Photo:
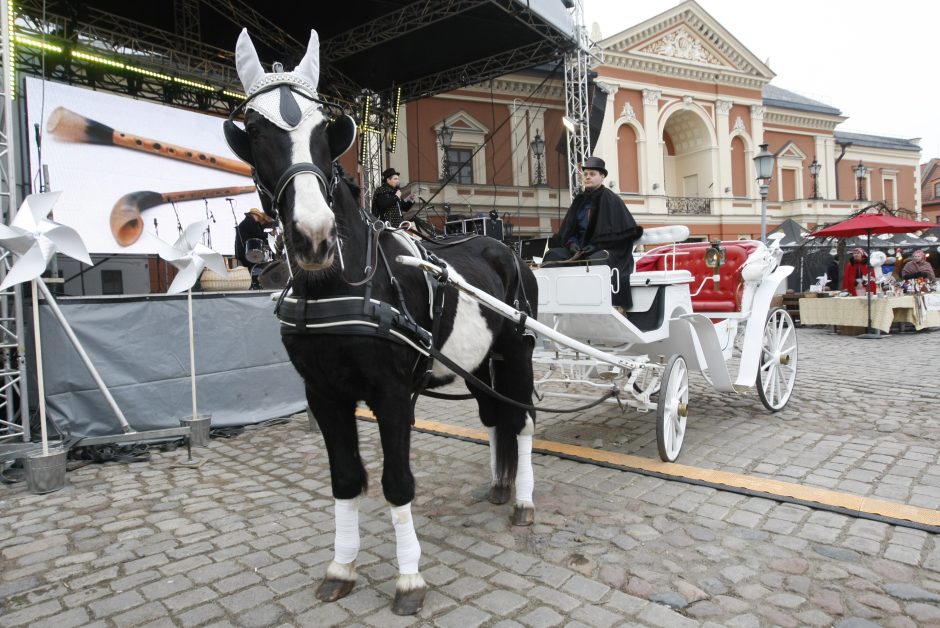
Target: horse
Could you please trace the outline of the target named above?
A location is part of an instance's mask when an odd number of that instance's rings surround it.
[[[420,611],[428,587],[418,570],[421,551],[410,512],[416,489],[409,458],[416,391],[449,383],[460,372],[478,406],[480,418],[490,435],[490,502],[504,504],[515,489],[512,525],[529,525],[534,521],[532,447],[536,413],[530,406],[533,390],[532,354],[534,339],[519,326],[481,306],[477,301],[397,260],[398,256],[424,256],[443,264],[450,277],[457,277],[536,317],[537,287],[533,273],[502,243],[483,235],[458,242],[418,243],[374,218],[360,206],[358,189],[336,161],[356,140],[356,121],[318,96],[319,40],[314,30],[302,61],[289,73],[276,63],[271,74],[264,72],[248,33],[243,29],[236,45],[236,68],[248,98],[224,122],[225,136],[234,153],[251,165],[267,211],[281,222],[293,277],[278,306],[284,347],[304,382],[307,401],[322,434],[329,461],[335,520],[334,555],[317,590],[317,598],[330,603],[350,593],[356,582],[355,564],[360,545],[358,518],[359,497],[367,490],[367,474],[360,457],[356,412],[358,402],[365,402],[377,419],[383,454],[382,489],[391,511],[399,573],[391,611],[404,616]],[[234,122],[238,111],[244,111],[244,130]]]

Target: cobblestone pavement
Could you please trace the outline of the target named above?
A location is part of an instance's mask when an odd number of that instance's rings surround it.
[[[940,626],[940,547],[934,534],[535,454],[537,522],[528,529],[508,526],[509,507],[485,502],[489,453],[484,445],[420,433],[413,436],[413,466],[419,487],[413,510],[423,551],[421,569],[431,587],[424,610],[415,618],[397,618],[388,611],[396,575],[394,535],[380,487],[381,455],[374,423],[360,422],[362,450],[372,481],[361,511],[362,546],[357,587],[349,596],[331,605],[318,602],[312,593],[332,555],[332,502],[322,438],[299,415],[282,425],[252,427],[234,439],[216,439],[196,453],[205,461],[199,468],[176,468],[185,452],[154,453],[150,463],[90,465],[69,473],[66,488],[50,495],[31,495],[24,486],[0,486],[0,626],[388,626],[421,625],[467,628],[478,626]],[[940,507],[940,424],[928,406],[937,397],[939,333],[900,334],[877,342],[837,336],[823,329],[799,329],[801,359],[797,389],[787,409],[771,416],[752,393],[738,397],[717,395],[698,379],[691,383],[692,418],[680,461],[686,464],[769,477],[931,508]],[[574,417],[540,416],[536,436],[656,458],[653,417],[607,408]],[[420,401],[417,416],[437,421],[478,426],[472,402]]]

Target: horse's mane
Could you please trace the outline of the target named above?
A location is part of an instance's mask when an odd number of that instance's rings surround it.
[[[355,180],[353,176],[347,174],[339,162],[337,161],[335,164],[337,174],[351,192],[354,198],[359,198],[361,188]]]

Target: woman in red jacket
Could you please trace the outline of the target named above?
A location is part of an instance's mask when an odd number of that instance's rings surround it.
[[[853,250],[853,257],[847,263],[843,277],[843,289],[853,295],[857,294],[857,288],[867,288],[868,292],[875,292],[875,283],[872,268],[870,267],[868,258],[862,248],[857,248]]]

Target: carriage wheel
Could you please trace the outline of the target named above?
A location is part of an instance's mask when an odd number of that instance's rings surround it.
[[[761,401],[766,408],[773,412],[780,410],[787,404],[795,383],[798,359],[798,346],[795,328],[792,318],[783,308],[776,308],[769,314],[762,339],[760,362],[757,377],[757,389]]]
[[[658,449],[661,460],[668,462],[674,462],[678,457],[683,441],[688,413],[688,370],[685,359],[680,355],[674,354],[670,359],[664,371],[657,406],[657,415],[656,432]]]

